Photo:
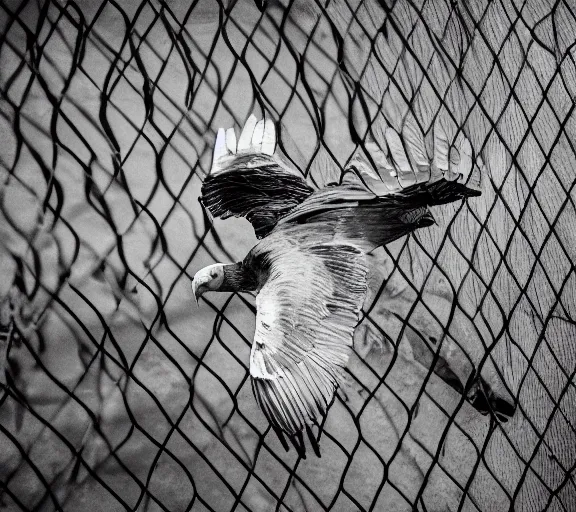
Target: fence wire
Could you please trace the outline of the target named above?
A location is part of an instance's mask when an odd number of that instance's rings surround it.
[[[0,4],[0,214],[0,507],[9,510],[248,510],[576,511],[576,411],[575,150],[576,6],[572,1],[468,0],[322,0],[84,1],[2,0]],[[256,240],[244,220],[211,221],[198,202],[202,180],[208,171],[217,128],[242,125],[251,112],[276,120],[280,150],[315,188],[337,181],[355,154],[370,155],[371,143],[384,147],[387,128],[422,141],[421,158],[432,159],[439,140],[449,140],[450,152],[443,157],[451,169],[471,168],[483,196],[432,208],[437,223],[373,253],[370,288],[346,377],[324,423],[320,439],[322,457],[285,452],[252,397],[247,366],[255,311],[251,295],[208,295],[196,310],[190,290],[190,279],[204,264],[241,260]],[[419,129],[407,134],[407,118]]]

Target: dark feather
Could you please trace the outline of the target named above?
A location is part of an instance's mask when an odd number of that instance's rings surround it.
[[[298,173],[287,166],[276,156],[259,153],[237,154],[221,165],[221,171],[207,176],[202,187],[202,202],[215,217],[227,218],[233,216],[247,218],[252,224],[259,239],[268,235],[278,223],[305,222],[312,217],[332,211],[332,217],[340,214],[343,208],[365,207],[363,212],[357,211],[356,225],[362,224],[367,215],[373,215],[381,223],[390,223],[390,237],[384,234],[375,239],[381,240],[377,245],[389,242],[417,228],[430,225],[433,221],[427,211],[427,207],[479,195],[481,193],[457,182],[442,179],[430,184],[420,184],[392,192],[379,180],[353,166],[346,170],[352,177],[338,186],[330,186],[315,192]]]
[[[265,237],[275,226],[278,220],[309,196],[314,191],[303,178],[281,166],[275,157],[261,154],[236,155],[227,167],[221,172],[207,176],[202,187],[202,202],[215,217],[227,218],[232,216],[245,217],[251,222],[259,239]]]
[[[331,229],[335,234],[337,240],[352,242],[367,252],[389,243],[418,229],[434,224],[434,220],[427,206],[430,196],[425,189],[414,190],[382,197],[378,197],[368,190],[349,185],[328,188],[312,194],[286,216],[279,220],[277,229],[284,229],[295,223],[307,225],[309,230],[314,225],[326,230]]]

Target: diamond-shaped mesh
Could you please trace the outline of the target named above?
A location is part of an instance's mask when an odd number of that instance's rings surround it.
[[[0,510],[317,511],[576,510],[576,339],[575,82],[576,7],[570,1],[510,0],[205,0],[175,1],[1,0],[0,9]],[[239,261],[257,241],[245,220],[212,221],[198,202],[202,180],[208,172],[217,128],[242,125],[251,112],[276,120],[280,149],[316,188],[337,181],[355,153],[368,153],[367,141],[384,145],[387,126],[402,134],[407,119],[417,126],[430,159],[439,133],[450,141],[449,165],[457,170],[470,160],[483,196],[432,208],[438,225],[415,233],[373,253],[370,293],[355,338],[355,353],[320,435],[322,458],[285,451],[252,396],[247,364],[253,332],[254,300],[249,295],[209,294],[196,310],[189,286],[194,272],[209,263]]]

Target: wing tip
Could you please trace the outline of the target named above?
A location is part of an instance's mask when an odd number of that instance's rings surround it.
[[[221,128],[217,129],[213,152],[212,165],[208,175],[213,175],[218,174],[229,167],[230,161],[230,157],[241,156],[238,154],[244,154],[244,156],[259,156],[274,157],[277,146],[277,138],[276,125],[273,119],[264,117],[259,120],[253,112],[248,116],[238,138],[233,127],[227,129]],[[278,156],[274,158],[277,165],[281,167],[284,171],[288,171],[292,174],[291,170],[281,163],[281,159]]]
[[[253,376],[252,381],[254,395],[259,406],[277,434],[283,447],[287,449],[286,436],[300,453],[305,446],[303,435],[305,430],[314,452],[319,456],[320,450],[317,440],[314,436],[312,429],[314,425],[320,427],[320,421],[325,418],[328,404],[323,396],[312,396],[305,400],[302,396],[294,396],[296,389],[283,380],[275,379],[264,379]],[[322,393],[318,387],[318,393]]]
[[[463,132],[457,132],[451,140],[441,123],[436,121],[434,125],[432,154],[430,158],[421,128],[410,115],[400,131],[389,125],[383,131],[382,142],[376,142],[372,136],[367,136],[363,149],[369,157],[358,166],[360,181],[366,181],[365,186],[380,197],[401,192],[417,184],[431,185],[440,180],[453,182],[466,186],[469,196],[477,195],[481,188],[482,172],[483,164],[474,153],[471,142]],[[374,169],[379,177],[370,183]],[[353,165],[359,161],[357,154],[351,163]]]
[[[274,120],[267,118],[269,119],[263,119],[264,123],[264,132],[262,142],[262,151],[263,153],[271,156],[275,153],[277,141],[276,136],[276,126]]]
[[[245,152],[250,150],[255,127],[257,123],[257,117],[252,113],[247,119],[241,132],[240,136],[238,140],[237,151],[240,152],[244,151]]]
[[[286,433],[279,427],[271,422],[271,425],[282,446],[287,453],[290,451],[290,446],[285,438],[287,437],[301,459],[307,459],[306,443],[303,433],[305,429],[309,443],[314,453],[318,458],[322,458],[319,439],[321,432],[319,429],[318,437],[315,436],[311,426],[307,424],[304,429],[292,434]]]
[[[216,138],[214,146],[213,155],[212,166],[210,170],[210,174],[214,174],[218,173],[221,169],[220,163],[220,159],[227,155],[226,140],[226,136],[224,128],[220,127],[217,131]]]

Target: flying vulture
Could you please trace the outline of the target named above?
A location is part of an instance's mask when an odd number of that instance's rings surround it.
[[[432,225],[434,221],[428,206],[480,194],[456,181],[447,181],[436,168],[436,180],[392,191],[368,163],[357,158],[345,169],[342,182],[315,191],[299,173],[276,153],[276,134],[274,122],[267,119],[258,121],[253,115],[248,118],[238,140],[233,128],[218,130],[214,151],[212,169],[203,182],[201,201],[214,217],[244,217],[252,223],[259,242],[242,261],[232,264],[213,264],[197,272],[191,285],[196,299],[208,291],[256,292],[256,325],[249,363],[253,389],[257,402],[286,448],[283,432],[304,456],[303,430],[307,432],[315,452],[320,454],[310,426],[320,424],[333,397],[351,352],[354,332],[367,291],[367,269],[366,254],[417,229]],[[392,130],[387,136],[389,156],[380,151],[378,165],[395,178],[411,161],[397,132]]]

